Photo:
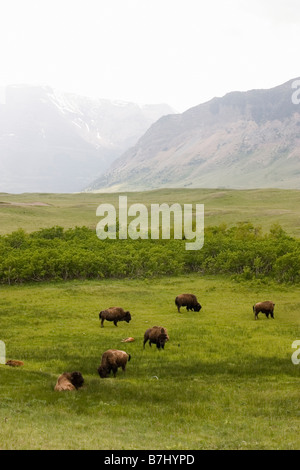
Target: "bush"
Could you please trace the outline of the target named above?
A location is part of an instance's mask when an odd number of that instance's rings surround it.
[[[217,227],[208,227],[205,232],[205,243],[200,251],[185,251],[185,240],[118,240],[99,240],[94,230],[82,227],[65,230],[61,227],[46,228],[30,234],[20,230],[0,238],[0,282],[10,284],[23,282],[80,279],[91,279],[137,277],[171,276],[194,272],[205,274],[226,274],[248,280],[252,279],[273,278],[280,282],[300,282],[300,241],[289,237],[279,225],[273,226],[268,234],[263,235],[261,229],[247,223],[227,229],[224,225]]]

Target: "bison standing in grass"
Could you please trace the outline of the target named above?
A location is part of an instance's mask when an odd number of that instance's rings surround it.
[[[124,311],[124,309],[120,307],[111,307],[105,310],[104,310],[99,313],[99,318],[101,321],[101,327],[103,327],[104,320],[111,321],[113,322],[116,327],[119,321],[125,321],[129,323],[131,319],[131,315],[129,311]]]
[[[105,351],[102,356],[101,363],[98,369],[98,372],[101,378],[106,378],[112,370],[115,378],[117,371],[120,366],[125,373],[126,364],[131,360],[131,355],[121,350],[110,349]]]
[[[195,295],[193,294],[181,294],[176,297],[175,302],[179,313],[181,307],[186,307],[187,311],[192,310],[196,311],[194,312],[199,312],[202,308]]]
[[[147,341],[149,341],[149,342],[150,347],[152,343],[155,344],[158,349],[162,348],[163,350],[165,344],[169,339],[169,337],[166,328],[165,328],[158,326],[154,326],[154,327],[147,329],[144,335],[143,349],[144,348]]]
[[[274,320],[274,308],[275,304],[273,302],[269,301],[263,301],[265,302],[260,302],[255,304],[253,307],[253,311],[255,315],[255,320],[258,319],[258,315],[260,312],[265,314],[267,318],[269,318],[269,314]]]

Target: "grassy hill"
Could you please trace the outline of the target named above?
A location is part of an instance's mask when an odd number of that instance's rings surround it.
[[[300,190],[259,189],[255,190],[199,189],[164,189],[144,192],[121,193],[128,195],[128,205],[138,202],[144,204],[148,207],[153,203],[196,203],[205,205],[205,225],[217,225],[224,223],[228,226],[241,222],[249,221],[268,230],[273,223],[278,223],[291,235],[300,236],[300,218],[299,214],[300,200]],[[40,229],[57,225],[67,228],[84,225],[90,228],[96,228],[97,223],[96,210],[99,204],[106,203],[111,203],[118,207],[119,194],[104,193],[54,194],[27,194],[15,195],[0,193],[0,234],[4,234],[20,228],[30,232]]]
[[[127,449],[169,450],[216,449],[299,449],[299,366],[292,364],[293,342],[299,339],[300,313],[300,284],[279,284],[264,276],[245,281],[246,277],[192,274],[130,279],[110,279],[59,281],[6,286],[0,284],[0,340],[6,343],[6,359],[24,360],[24,367],[16,368],[0,365],[0,449]],[[267,231],[273,223],[279,223],[289,234],[300,238],[299,212],[300,191],[284,190],[188,190],[184,189],[128,193],[128,203],[205,203],[205,226],[224,224],[231,227],[239,222],[251,222]],[[84,225],[94,230],[97,224],[96,209],[100,203],[111,203],[118,207],[118,194],[32,194],[12,195],[1,193],[0,198],[0,233],[4,234],[22,228],[29,232],[57,225],[67,228]],[[109,348],[124,349],[132,355],[125,374],[119,371],[116,378],[100,379],[97,372],[102,353]],[[58,393],[53,390],[58,377],[63,371],[80,370],[85,380],[85,386],[76,392]],[[146,329],[156,324],[167,328],[170,338],[163,351],[158,351],[154,346],[143,349],[143,335]],[[118,327],[106,322],[100,329],[99,310],[118,304],[131,312],[132,322],[119,323]],[[196,294],[203,308],[199,313],[182,311],[178,314],[174,301],[177,294],[190,291]],[[255,322],[252,310],[253,303],[271,299],[275,304],[275,320],[269,320],[263,315]],[[122,339],[132,335],[136,342],[124,344]],[[211,239],[223,247],[222,238]],[[20,258],[21,267],[27,263]]]
[[[6,343],[7,359],[23,359],[25,366],[13,369],[0,364],[0,449],[251,449],[298,449],[300,445],[299,430],[299,366],[291,364],[292,344],[299,336],[299,288],[265,284],[238,284],[219,277],[187,276],[160,280],[129,280],[74,282],[0,288],[1,339]],[[99,379],[97,371],[102,353],[109,348],[125,349],[132,357],[125,374],[119,370],[116,378]],[[77,392],[58,393],[53,390],[58,374],[79,369],[85,378],[85,386]],[[131,311],[133,321],[116,326],[107,322],[100,329],[99,310],[112,304],[122,305]],[[164,351],[142,346],[145,329],[156,324],[166,326],[170,337]],[[196,292],[203,307],[199,313],[177,312],[174,302],[176,294],[187,291]],[[255,301],[272,298],[275,303],[275,320],[268,320],[263,314],[258,321],[254,320],[252,306]],[[125,344],[120,340],[132,335],[136,342]]]

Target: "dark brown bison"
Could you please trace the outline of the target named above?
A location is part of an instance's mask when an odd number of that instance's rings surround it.
[[[144,347],[145,349],[145,345],[148,340],[149,340],[149,342],[150,348],[152,343],[155,344],[158,349],[162,348],[163,350],[165,345],[165,344],[169,339],[169,337],[166,328],[159,326],[154,326],[154,327],[147,329],[144,335],[143,349]]]
[[[196,296],[193,294],[181,294],[176,297],[175,302],[179,313],[181,307],[186,307],[187,311],[192,310],[196,311],[194,312],[198,312],[200,311],[202,307],[198,301]]]
[[[274,319],[274,308],[275,304],[273,302],[269,301],[263,301],[265,302],[260,302],[255,304],[253,307],[253,311],[255,315],[255,320],[258,319],[258,315],[260,312],[265,314],[268,319],[270,314],[272,319],[273,317]]]
[[[56,391],[67,391],[76,390],[82,386],[84,382],[84,380],[81,373],[77,371],[75,371],[70,373],[66,372],[62,374],[58,377],[57,382],[54,389]]]
[[[117,371],[120,366],[125,373],[126,364],[131,360],[131,355],[121,350],[110,349],[105,351],[102,356],[101,363],[98,369],[98,372],[101,378],[106,378],[112,370],[115,378]]]
[[[104,310],[99,313],[99,318],[101,321],[101,327],[103,327],[104,320],[111,321],[113,322],[116,327],[119,321],[125,321],[129,323],[131,319],[131,315],[129,311],[125,312],[123,308],[119,307],[111,307],[105,310]]]

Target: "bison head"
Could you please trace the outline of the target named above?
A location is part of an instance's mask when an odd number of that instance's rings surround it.
[[[160,335],[158,336],[156,345],[158,349],[160,348],[164,349],[165,342],[166,343],[169,339],[169,338],[164,329],[162,329]]]
[[[107,371],[105,367],[101,366],[99,366],[98,371],[100,377],[102,378],[106,378],[107,376]]]
[[[201,303],[197,303],[194,308],[195,313],[196,312],[199,312],[201,310],[202,306],[199,304]]]
[[[83,377],[81,373],[77,371],[70,373],[70,382],[74,385],[76,389],[81,388],[84,382],[84,381]]]
[[[131,315],[129,311],[128,311],[126,312],[125,313],[124,319],[128,324],[131,320]]]

